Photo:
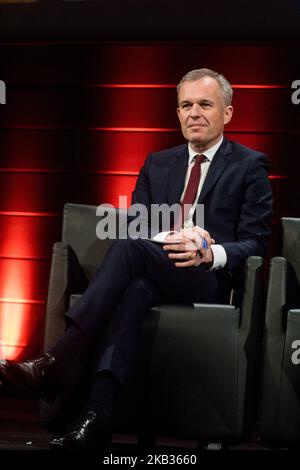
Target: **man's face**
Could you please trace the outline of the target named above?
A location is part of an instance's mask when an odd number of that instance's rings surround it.
[[[224,125],[230,121],[232,116],[232,106],[225,106],[224,99],[218,83],[214,78],[208,76],[192,81],[185,81],[182,85],[180,89],[178,98],[179,104],[177,111],[183,135],[197,152],[197,148],[207,149],[217,143],[223,133]]]

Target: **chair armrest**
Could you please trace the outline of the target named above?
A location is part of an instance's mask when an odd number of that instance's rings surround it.
[[[45,350],[54,343],[63,332],[65,327],[64,314],[69,306],[69,301],[71,293],[82,293],[86,288],[88,284],[87,278],[83,270],[73,249],[67,244],[63,242],[56,242],[53,248],[52,260],[50,274],[46,311],[44,345]]]
[[[285,354],[283,367],[289,378],[289,379],[292,384],[299,384],[299,372],[297,367],[300,363],[300,309],[293,309],[288,311],[287,318],[286,340],[285,343]],[[299,405],[299,398],[298,400],[298,407]]]
[[[237,374],[238,380],[238,397],[237,404],[238,410],[237,414],[238,420],[237,425],[239,429],[243,430],[243,434],[244,438],[252,432],[255,421],[257,402],[257,387],[258,383],[257,376],[259,368],[259,359],[261,351],[264,320],[264,294],[263,271],[263,257],[253,256],[247,259],[244,270],[244,278],[241,307],[238,346],[238,370]]]
[[[254,326],[252,323],[254,318],[262,317],[263,309],[264,286],[263,281],[263,258],[258,256],[252,256],[247,259],[244,270],[244,281],[242,299],[240,325],[241,335],[244,332],[249,333]]]
[[[284,323],[283,320],[283,314],[286,310],[287,296],[288,263],[286,259],[282,257],[273,257],[270,262],[270,266],[269,281],[266,305],[266,325],[268,332],[274,335],[282,335]]]
[[[278,431],[277,413],[273,411],[278,407],[280,401],[280,395],[282,376],[282,368],[284,357],[285,342],[284,319],[284,313],[287,313],[286,309],[287,295],[287,285],[288,263],[286,259],[282,257],[273,257],[270,262],[269,280],[266,307],[263,360],[262,372],[260,418],[260,435],[262,442],[266,443],[270,440],[275,439]]]
[[[275,257],[271,259],[270,267],[269,282],[266,307],[266,326],[265,337],[266,349],[265,353],[277,364],[281,364],[283,355],[286,332],[286,326],[288,322],[288,311],[297,305],[296,296],[297,298],[297,289],[299,289],[293,269],[285,258],[281,257]]]

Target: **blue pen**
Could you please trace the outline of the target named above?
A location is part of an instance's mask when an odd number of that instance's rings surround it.
[[[207,243],[206,239],[203,239],[202,246],[202,247],[204,250],[205,252],[207,249]],[[198,250],[198,253],[201,258],[203,257],[203,256],[200,250]]]

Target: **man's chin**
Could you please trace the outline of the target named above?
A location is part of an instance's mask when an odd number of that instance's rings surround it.
[[[205,138],[203,135],[199,136],[200,135],[190,134],[192,135],[187,135],[186,137],[189,142],[193,144],[202,145],[200,146],[206,145],[209,141],[209,139]]]
[[[191,128],[186,131],[188,132],[185,132],[186,136],[186,138],[190,141],[195,141],[203,142],[208,140],[207,132],[204,132],[208,129],[206,127],[200,128],[202,127],[193,129]]]

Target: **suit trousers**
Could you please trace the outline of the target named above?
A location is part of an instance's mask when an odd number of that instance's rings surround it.
[[[160,245],[148,240],[138,239],[115,240],[108,251],[101,265],[96,272],[80,301],[66,312],[67,321],[71,320],[79,327],[85,338],[88,348],[93,351],[94,373],[105,370],[113,373],[117,380],[124,384],[126,380],[128,369],[132,364],[141,326],[151,307],[159,303],[209,303],[214,301],[218,288],[218,281],[214,271],[208,271],[204,266],[183,268],[175,267],[174,261],[169,259],[167,254]]]

